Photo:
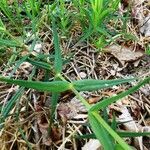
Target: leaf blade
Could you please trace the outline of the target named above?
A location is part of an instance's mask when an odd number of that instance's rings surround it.
[[[4,46],[15,47],[21,47],[21,45],[17,42],[14,40],[12,40],[8,39],[10,40],[2,39],[0,37],[0,45]]]
[[[74,87],[75,87],[76,90],[81,91],[90,91],[97,90],[105,88],[112,87],[112,86],[120,84],[129,82],[135,80],[135,78],[131,78],[129,79],[124,79],[108,80],[101,80],[87,79],[83,80],[75,81],[72,82]]]
[[[33,81],[19,80],[15,80],[3,77],[0,77],[0,81],[6,82],[10,84],[13,84],[21,86],[28,88],[30,88],[40,91],[55,92],[57,93],[65,91],[70,89],[70,83],[66,81],[57,81],[47,82]]]
[[[89,112],[88,116],[90,124],[94,133],[101,143],[103,145],[104,149],[108,150],[112,149],[113,145],[113,143],[110,138],[110,136],[107,131],[103,128],[97,120],[92,113]]]
[[[59,45],[59,41],[58,34],[56,28],[55,20],[53,16],[52,17],[52,28],[53,32],[54,42],[55,56],[54,69],[56,74],[57,74],[61,73],[62,69],[62,63],[61,50]]]
[[[96,111],[106,107],[111,104],[124,97],[138,90],[141,86],[145,85],[145,84],[150,82],[150,77],[149,77],[144,80],[140,82],[140,83],[126,91],[121,93],[116,96],[105,99],[104,100],[99,102],[93,106],[92,106],[90,110],[92,111]]]

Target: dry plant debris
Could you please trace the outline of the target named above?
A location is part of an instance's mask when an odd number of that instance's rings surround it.
[[[112,45],[108,46],[106,49],[105,47],[106,51],[107,52],[108,52],[112,54],[112,55],[118,59],[118,60],[122,65],[123,66],[127,63],[136,61],[137,60],[143,56],[144,54],[144,52],[137,51],[133,51],[133,48],[129,47],[127,47],[116,45]]]

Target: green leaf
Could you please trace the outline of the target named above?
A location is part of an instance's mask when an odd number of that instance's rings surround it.
[[[128,132],[124,131],[120,132],[122,131],[117,131],[118,134],[122,137],[134,137],[145,136],[149,136],[150,134],[150,132]]]
[[[119,136],[124,137],[134,137],[145,136],[149,136],[150,134],[150,132],[132,132],[120,131],[116,131]],[[95,139],[96,138],[95,134],[86,134],[84,135],[76,135],[75,138],[82,139],[92,139],[90,138]]]
[[[113,114],[112,123],[111,124],[111,128],[116,131],[117,127],[117,123],[115,114]]]
[[[33,81],[19,80],[15,80],[3,77],[0,77],[0,81],[6,82],[10,84],[13,84],[22,86],[27,88],[31,88],[39,91],[50,92],[62,92],[70,89],[70,84],[72,84],[66,81],[59,81],[47,82]]]
[[[98,102],[98,103],[91,107],[90,111],[94,111],[102,109],[113,103],[122,98],[130,94],[135,92],[136,91],[142,86],[150,82],[150,77],[147,77],[146,79],[142,81],[137,85],[124,92],[121,93],[116,96],[111,97],[103,100],[103,101]]]
[[[14,40],[9,40],[11,39],[8,40],[4,39],[0,39],[0,45],[3,46],[16,47],[21,47],[21,45],[19,43]]]
[[[54,41],[55,57],[54,65],[54,69],[55,75],[57,75],[61,73],[62,69],[62,63],[61,50],[59,44],[59,40],[58,36],[57,29],[55,22],[55,19],[52,15],[52,26]],[[51,114],[50,123],[52,123],[56,109],[57,104],[59,99],[59,94],[57,93],[52,93],[51,106]],[[59,82],[60,79],[57,77],[54,78],[55,82]]]
[[[80,139],[96,139],[96,137],[94,133],[93,134],[89,134],[81,135],[75,135],[75,138]]]
[[[92,129],[97,138],[99,139],[105,150],[108,150],[113,149],[113,145],[114,145],[110,136],[107,131],[106,131],[104,127],[101,126],[101,125],[97,120],[92,113],[89,112],[88,115],[89,121]]]
[[[56,109],[59,97],[59,94],[57,93],[52,93],[51,102],[51,124],[52,122],[53,117],[54,119],[54,116]]]
[[[150,55],[150,43],[147,47],[146,52],[147,55]]]
[[[114,150],[124,150],[120,144],[116,144]]]
[[[29,58],[27,58],[27,61],[33,65],[38,67],[41,68],[48,70],[52,70],[52,66],[49,64],[45,62],[33,60]]]
[[[93,115],[99,124],[101,124],[101,125],[114,139],[115,140],[119,143],[117,144],[120,144],[122,148],[124,148],[126,150],[132,150],[128,144],[113,130],[103,119],[99,114],[98,111],[89,111],[89,113]],[[95,130],[95,132],[99,132],[97,131]],[[96,133],[95,134],[97,137]]]
[[[28,55],[27,55],[23,57],[17,61],[16,62],[14,67],[9,76],[9,77],[13,77],[12,76],[23,62],[25,62],[28,57]],[[14,56],[15,58],[16,53]]]
[[[100,89],[112,87],[112,86],[128,82],[135,80],[135,78],[131,78],[129,79],[125,79],[109,80],[101,80],[87,79],[83,80],[75,81],[72,82],[75,89],[79,91],[89,91],[98,90]]]
[[[55,20],[53,16],[52,17],[52,26],[54,41],[55,55],[55,60],[54,69],[56,74],[57,74],[61,73],[62,69],[62,63],[61,50],[59,45],[59,41],[58,34],[56,28]]]
[[[19,127],[18,131],[19,131],[22,137],[26,143],[29,149],[30,150],[32,150],[33,149],[31,145],[28,140],[28,139],[25,134],[24,131],[25,130],[23,130]]]
[[[2,30],[2,31],[6,30],[5,25],[4,25],[2,20],[1,19],[0,17],[0,30]]]
[[[24,90],[24,87],[23,87],[19,89],[8,102],[4,108],[3,108],[1,113],[2,121],[4,119],[5,120],[7,116],[8,116],[10,111],[11,111],[19,97],[23,94]]]

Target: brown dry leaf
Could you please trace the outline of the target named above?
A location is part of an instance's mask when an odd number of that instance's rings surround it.
[[[46,116],[42,116],[38,118],[37,123],[39,127],[39,129],[42,135],[42,141],[44,145],[50,146],[52,142],[51,138],[49,136],[48,138],[48,133],[49,125],[45,117]]]
[[[124,122],[123,124],[125,127],[127,131],[138,132],[141,130],[141,126],[136,123],[133,119],[133,118],[130,113],[126,106],[122,106],[124,105],[120,106],[120,110],[122,114],[119,116],[118,121]],[[134,142],[135,146],[141,150],[143,150],[143,144],[142,137],[136,137],[135,139],[134,137]]]
[[[76,107],[69,102],[70,103],[60,103],[58,107],[58,114],[60,115],[63,120],[68,119],[74,118],[77,114],[77,110]]]
[[[98,102],[101,98],[100,96],[95,96],[97,97],[90,97],[88,100],[89,104],[93,104]]]
[[[52,135],[52,140],[55,142],[61,140],[62,132],[62,128],[56,126],[52,126],[51,137]]]
[[[87,111],[84,105],[75,97],[69,102],[65,103],[60,103],[58,107],[58,113],[61,117],[62,119],[66,118],[67,119],[71,119],[77,116],[79,112],[80,113],[83,112],[87,112]],[[81,94],[85,99],[86,97],[86,95],[82,93]]]
[[[116,58],[117,58],[120,63],[124,66],[126,64],[124,63],[133,62],[137,60],[143,56],[144,54],[144,52],[138,51],[133,51],[131,47],[120,46],[118,45],[112,44],[114,45],[111,45],[105,48],[106,52],[110,53]]]
[[[144,37],[146,37],[150,36],[150,15],[144,18],[144,22],[140,29],[140,32],[146,36]]]
[[[123,123],[126,129],[126,130],[130,131],[134,131],[133,132],[138,130],[136,122],[134,121],[130,113],[127,108],[127,107],[122,105],[121,107],[120,105],[120,112],[123,113],[119,116],[118,121],[124,122],[126,123]]]

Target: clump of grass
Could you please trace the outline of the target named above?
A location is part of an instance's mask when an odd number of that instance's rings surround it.
[[[82,36],[79,42],[83,41],[86,39],[91,37],[92,41],[94,42],[98,41],[100,43],[97,46],[101,48],[108,44],[108,43],[106,40],[107,37],[111,41],[112,36],[106,25],[112,18],[115,18],[114,12],[115,14],[117,7],[118,9],[119,0],[112,1],[98,0],[91,0],[88,2],[83,1],[79,1],[79,2],[75,0],[75,6],[78,8],[79,12],[79,18],[81,18],[81,22],[84,31]],[[95,37],[94,40],[92,38]]]
[[[39,19],[46,18],[40,11],[42,5],[40,0],[39,1],[31,0],[23,2],[21,6],[17,8],[18,4],[16,0],[14,2],[16,10],[16,17],[21,23],[24,18],[20,15],[20,11],[24,11],[29,21],[31,21],[28,27],[18,27],[14,21],[14,16],[8,8],[10,7],[7,2],[4,0],[0,3],[0,7],[3,13],[16,29],[17,29],[21,36],[21,40],[19,36],[14,36],[7,28],[1,20],[0,29],[3,33],[0,38],[0,42],[2,46],[8,47],[12,47],[17,50],[13,50],[13,61],[10,61],[9,65],[16,63],[13,71],[8,78],[0,76],[0,81],[5,82],[12,84],[21,86],[16,93],[8,102],[8,103],[1,108],[1,130],[4,126],[4,122],[9,115],[15,104],[18,101],[25,90],[25,88],[29,88],[34,89],[39,91],[48,92],[52,94],[51,98],[50,115],[49,121],[50,129],[53,122],[55,113],[59,98],[62,92],[67,91],[72,91],[85,106],[88,112],[88,117],[91,128],[94,134],[93,136],[98,139],[101,143],[104,149],[108,150],[113,149],[129,149],[127,150],[133,149],[121,138],[127,136],[136,136],[149,135],[150,133],[131,133],[133,134],[127,132],[123,133],[119,133],[112,125],[104,119],[100,113],[100,110],[103,110],[111,104],[132,93],[139,89],[142,86],[150,82],[150,76],[141,81],[135,86],[126,91],[119,94],[113,97],[108,98],[103,100],[99,102],[94,105],[90,105],[80,94],[80,91],[94,91],[102,89],[111,87],[115,85],[127,83],[137,79],[135,78],[126,79],[108,80],[99,80],[89,79],[74,81],[69,81],[62,75],[63,63],[62,52],[60,47],[59,36],[58,37],[56,22],[58,22],[55,17],[54,8],[57,8],[57,3],[53,3],[50,8],[50,9],[46,7],[46,11],[50,13],[52,10],[52,14],[48,16],[47,25],[51,25],[53,34],[54,50],[54,57],[52,60],[53,65],[47,63],[44,59],[39,58],[39,57],[32,54],[37,39],[39,39],[38,34],[41,25],[46,23],[40,22],[39,23]],[[89,2],[82,0],[78,2],[75,0],[73,2],[75,6],[79,9],[79,15],[83,20],[85,16],[88,17],[88,27],[85,27],[84,36],[80,39],[83,40],[87,38],[94,33],[98,34],[102,34],[99,40],[100,44],[104,37],[108,35],[103,27],[103,23],[106,18],[117,8],[119,1],[117,0],[113,1],[93,0]],[[11,78],[12,74],[16,71],[20,64],[26,61],[30,62],[33,66],[44,69],[48,73],[54,76],[50,78],[54,80],[49,82],[49,76],[45,82],[39,81],[32,81],[32,79],[35,74],[35,68],[32,72],[28,80],[17,80]],[[59,25],[62,30],[66,30],[68,25],[69,19],[65,5],[65,1],[59,0],[59,11],[58,16],[60,17],[61,21]],[[34,38],[31,43],[31,47],[24,42],[25,41],[26,33],[29,29],[33,32],[31,34]],[[20,52],[25,49],[29,53],[25,56],[21,57],[17,60],[15,56],[20,54]],[[21,128],[19,128],[20,133],[27,143],[28,146],[31,150],[31,146],[28,142]],[[28,38],[29,42],[31,37]],[[86,6],[85,8],[81,6]],[[51,132],[49,130],[49,135]]]

